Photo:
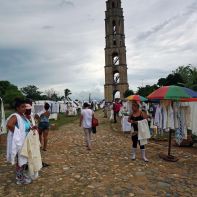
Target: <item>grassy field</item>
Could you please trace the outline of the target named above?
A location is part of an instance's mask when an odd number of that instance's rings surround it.
[[[76,120],[79,119],[79,116],[67,116],[63,113],[61,113],[58,115],[58,119],[56,120],[50,120],[51,129],[53,130],[54,129],[58,129],[62,126],[66,124],[72,123]]]

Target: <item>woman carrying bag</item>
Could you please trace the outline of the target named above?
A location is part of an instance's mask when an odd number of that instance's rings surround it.
[[[132,112],[133,112],[128,119],[128,122],[130,122],[132,127],[133,127],[134,132],[132,134],[132,143],[133,141],[132,148],[131,159],[134,160],[136,159],[136,155],[137,145],[139,143],[141,151],[142,159],[146,162],[148,162],[148,159],[146,158],[145,149],[145,145],[141,145],[139,140],[138,139],[138,121],[140,121],[148,118],[147,114],[139,109],[139,104],[137,102],[133,102],[132,105]]]

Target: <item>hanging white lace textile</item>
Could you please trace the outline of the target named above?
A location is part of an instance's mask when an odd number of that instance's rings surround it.
[[[28,162],[28,167],[29,175],[32,176],[37,172],[41,170],[42,166],[42,161],[40,151],[40,146],[39,135],[37,131],[30,130],[30,131],[25,139],[23,146],[21,150],[21,155],[27,158]]]
[[[150,136],[150,131],[149,127],[148,122],[145,118],[144,120],[138,121],[137,120],[138,124],[138,140],[140,140],[140,145],[144,145],[147,144],[147,140],[150,139],[151,135]]]
[[[0,104],[1,102],[0,108],[1,112],[0,117],[0,135],[3,134],[7,133],[6,124],[5,114],[3,102],[2,98],[0,98]]]
[[[190,103],[191,113],[191,123],[190,127],[192,131],[192,134],[196,136],[197,136],[197,102],[192,102]]]
[[[13,113],[8,119],[8,120],[14,115],[17,117],[18,129],[16,125],[14,131],[15,132],[8,131],[7,140],[7,161],[11,163],[13,166],[16,162],[16,157],[18,154],[18,164],[20,167],[27,163],[27,159],[19,154],[21,150],[26,137],[25,126],[21,116],[16,113]]]

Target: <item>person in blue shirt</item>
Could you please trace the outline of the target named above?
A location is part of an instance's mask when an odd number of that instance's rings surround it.
[[[39,118],[39,122],[38,126],[39,130],[40,142],[42,145],[42,137],[43,139],[43,144],[44,142],[43,149],[45,152],[47,149],[48,136],[49,130],[49,118],[50,114],[49,110],[50,106],[48,103],[45,103],[44,107],[45,111],[40,114]]]

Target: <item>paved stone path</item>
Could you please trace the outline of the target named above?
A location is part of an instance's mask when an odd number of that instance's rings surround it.
[[[129,137],[122,134],[119,130],[118,124],[110,124],[107,119],[102,118],[103,114],[97,113],[100,123],[97,134],[93,138],[93,151],[87,151],[83,142],[83,131],[78,125],[78,121],[72,124],[68,124],[57,131],[50,131],[50,137],[48,152],[42,152],[43,157],[43,161],[51,165],[41,171],[39,179],[35,181],[31,184],[26,186],[19,186],[15,184],[14,167],[5,163],[5,146],[0,145],[0,196],[7,196],[11,197],[15,196],[50,197],[58,197],[65,196],[78,197],[82,196],[87,197],[129,197],[133,196],[142,197],[152,197],[156,196],[163,197],[197,197],[197,148],[185,148],[173,147],[172,152],[181,159],[175,163],[169,163],[164,161],[158,157],[158,152],[167,152],[167,143],[159,144],[152,142],[147,146],[148,157],[150,162],[146,163],[141,160],[139,149],[138,148],[137,161],[130,161],[130,151],[131,141]]]

